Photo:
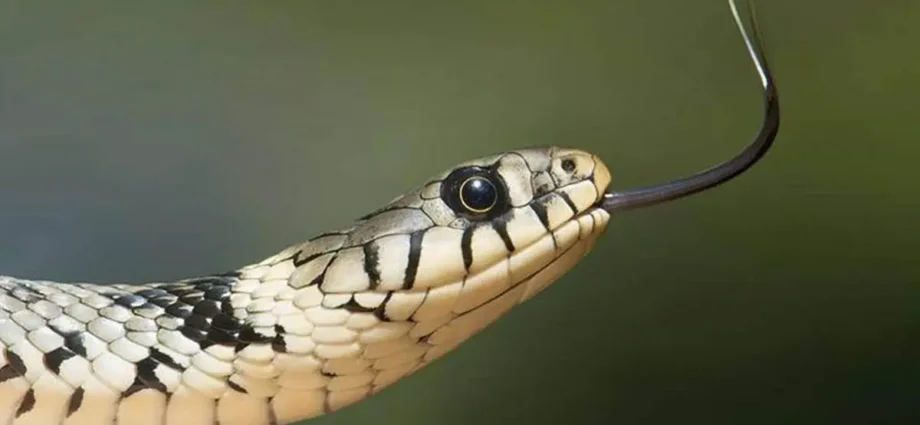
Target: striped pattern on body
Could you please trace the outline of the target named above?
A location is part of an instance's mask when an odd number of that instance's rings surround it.
[[[368,397],[440,357],[521,302],[533,296],[574,266],[591,249],[610,217],[600,206],[611,175],[600,159],[584,151],[556,148],[535,148],[494,155],[458,165],[343,230],[326,233],[285,250],[261,262],[228,273],[168,283],[102,285],[86,283],[60,283],[0,277],[0,421],[16,425],[165,425],[252,425],[283,424],[331,412]],[[482,202],[484,190],[467,199],[461,195],[470,174],[494,183],[497,200],[486,212],[465,208],[468,200]]]

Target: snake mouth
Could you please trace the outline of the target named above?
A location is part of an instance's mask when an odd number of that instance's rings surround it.
[[[422,329],[430,326],[437,329],[426,337],[426,342],[434,347],[430,356],[432,360],[445,354],[464,341],[497,320],[516,306],[532,298],[547,288],[574,267],[593,247],[598,238],[604,231],[610,216],[601,206],[592,205],[526,246],[521,247],[506,258],[455,283],[429,289],[427,296],[436,307],[426,311],[419,309],[412,315]],[[430,314],[434,310],[441,311],[447,310],[451,313],[443,316],[438,313]]]
[[[571,269],[586,255],[590,252],[599,237],[605,232],[610,216],[603,205],[604,196],[600,195],[597,200],[554,227],[547,226],[545,233],[539,238],[509,254],[507,258],[493,265],[492,268],[503,267],[502,262],[506,263],[509,276],[506,291],[510,291],[520,286],[524,288],[520,300],[522,302],[536,295]]]
[[[609,189],[602,192],[601,193],[596,202],[592,204],[588,210],[600,208],[606,210],[605,205],[606,201],[611,197],[614,196],[614,192]],[[583,212],[580,214],[584,214],[587,210]]]
[[[532,298],[547,288],[574,267],[592,249],[598,238],[605,230],[610,215],[598,204],[594,204],[547,232],[533,242],[520,248],[504,259],[454,284],[432,289],[433,293],[447,293],[456,291],[456,298],[448,302],[452,314],[442,319],[448,323],[429,336],[427,341],[437,347],[437,356],[448,351],[501,317],[515,306]]]

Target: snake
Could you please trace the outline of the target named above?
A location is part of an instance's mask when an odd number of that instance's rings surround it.
[[[611,170],[597,155],[571,147],[533,147],[503,152],[457,164],[342,229],[322,233],[257,262],[227,272],[174,281],[133,284],[66,283],[0,276],[0,423],[19,425],[279,425],[316,417],[345,408],[380,392],[437,360],[562,277],[590,252],[616,212],[682,198],[729,181],[758,161],[771,146],[779,127],[778,97],[751,11],[749,20],[755,34],[749,36],[733,2],[729,4],[761,79],[765,108],[763,125],[753,141],[738,155],[714,167],[668,183],[621,191],[610,190]]]

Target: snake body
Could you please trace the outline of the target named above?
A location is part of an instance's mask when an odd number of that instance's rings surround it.
[[[437,359],[523,301],[529,299],[574,266],[592,247],[610,217],[601,204],[611,176],[606,166],[593,154],[573,149],[534,148],[493,155],[457,165],[342,230],[322,234],[261,261],[227,273],[171,282],[132,284],[61,283],[0,277],[0,423],[19,425],[255,425],[284,424],[341,409],[382,390]]]

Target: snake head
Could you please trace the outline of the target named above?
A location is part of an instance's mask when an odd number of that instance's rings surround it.
[[[512,151],[471,160],[457,165],[435,176],[422,186],[393,200],[383,207],[358,219],[352,227],[336,232],[325,233],[289,250],[300,272],[291,276],[294,287],[314,286],[324,294],[398,293],[457,292],[450,299],[459,306],[442,305],[439,314],[447,314],[475,307],[473,288],[484,285],[497,291],[500,286],[517,287],[533,274],[576,245],[583,245],[604,230],[609,215],[600,207],[610,179],[610,171],[598,157],[582,150],[547,147]]]
[[[425,292],[432,290],[457,292],[454,306],[443,305],[443,314],[465,312],[481,301],[474,288],[483,285],[495,291],[515,287],[581,241],[586,242],[604,229],[607,217],[599,206],[610,180],[609,170],[597,156],[580,150],[546,147],[519,150],[483,157],[459,164],[435,176],[424,185],[395,199],[380,209],[360,218],[356,224],[342,233],[342,248],[351,249],[333,258],[319,289],[331,293],[353,293],[357,290]],[[336,273],[336,262],[342,264],[342,273]],[[364,276],[355,276],[356,269]]]
[[[594,155],[579,150],[548,147],[513,151],[476,159],[452,167],[341,231],[326,233],[288,249],[261,263],[241,270],[243,280],[259,279],[263,285],[284,285],[279,291],[289,300],[274,330],[282,340],[286,358],[310,358],[282,373],[305,374],[332,394],[325,396],[327,411],[344,407],[401,379],[441,356],[547,286],[573,267],[589,250],[606,227],[609,215],[601,206],[610,178],[608,167]],[[336,379],[347,378],[350,386],[340,394]],[[240,305],[246,305],[248,294],[239,294]]]

